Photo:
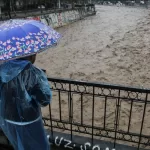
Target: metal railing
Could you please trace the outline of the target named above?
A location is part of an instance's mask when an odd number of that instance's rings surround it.
[[[110,85],[99,83],[82,82],[62,79],[48,78],[53,92],[53,100],[51,105],[43,110],[43,118],[44,124],[46,128],[51,131],[50,140],[52,142],[58,146],[63,146],[67,148],[84,150],[88,149],[95,150],[105,149],[109,150],[114,148],[117,150],[133,149],[136,150],[146,149],[150,149],[150,118],[149,120],[150,112],[150,89],[142,89],[138,88],[126,87],[115,85]],[[66,134],[66,137],[62,136]]]
[[[48,138],[50,142],[57,146],[62,150],[63,148],[85,150],[145,150],[150,149],[150,118],[149,120],[150,112],[150,89],[137,88],[127,87],[115,85],[111,85],[100,83],[83,82],[61,79],[52,78],[48,78],[50,83],[53,94],[52,103],[47,107],[42,109],[44,126],[48,133]],[[9,146],[9,142],[6,141],[7,145]],[[1,138],[4,135],[0,134]],[[1,141],[5,141],[3,140],[0,138]]]

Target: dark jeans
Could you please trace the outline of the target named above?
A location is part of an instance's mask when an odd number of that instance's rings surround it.
[[[2,127],[3,131],[6,135],[13,146],[15,150],[50,150],[50,146],[47,139],[44,128],[43,124],[42,119],[39,120],[31,124],[25,125],[17,125],[6,122],[5,121],[5,125]]]

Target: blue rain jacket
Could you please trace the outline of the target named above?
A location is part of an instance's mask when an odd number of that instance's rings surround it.
[[[41,106],[45,106],[49,104],[51,99],[51,93],[49,84],[45,75],[44,72],[37,68],[28,61],[24,60],[15,60],[4,63],[0,67],[0,113],[1,121],[3,121],[3,119],[12,121],[24,123],[25,122],[31,122],[35,120],[39,117],[41,113],[41,109],[40,108]]]
[[[15,150],[34,150],[32,149],[41,150],[49,150],[49,146],[44,129],[41,116],[41,106],[45,106],[49,104],[51,99],[51,93],[50,86],[45,75],[43,71],[37,68],[32,64],[28,61],[24,60],[13,60],[0,65],[0,126],[3,131],[10,141],[13,146]]]
[[[41,111],[40,106],[45,106],[49,104],[51,99],[51,93],[49,84],[45,75],[44,72],[37,68],[32,64],[28,61],[24,60],[13,60],[0,65],[0,113],[1,121],[6,120],[7,120],[20,123],[26,123],[31,122],[37,119],[41,115]]]

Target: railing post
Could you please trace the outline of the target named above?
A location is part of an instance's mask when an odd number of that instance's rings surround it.
[[[51,105],[49,103],[49,109],[50,117],[49,115],[50,119],[49,117],[50,121],[51,133],[51,135],[50,135],[52,138],[53,140],[53,129],[52,118]]]
[[[92,105],[92,147],[93,145],[93,140],[94,134],[93,136],[94,132],[94,114],[95,100],[95,87],[93,85],[93,97],[92,102],[93,100]]]
[[[144,107],[143,113],[141,126],[140,133],[139,141],[138,146],[138,150],[140,149],[140,147],[142,136],[141,138],[142,135],[143,127],[145,116],[145,115],[147,104],[148,93],[146,93],[146,95]]]
[[[71,137],[71,141],[72,139],[72,128],[73,114],[73,103],[71,93],[71,84],[69,84],[69,93],[68,97],[69,103],[69,119],[70,127]]]
[[[119,89],[118,96],[116,103],[116,110],[115,123],[115,131],[114,144],[114,149],[116,147],[117,133],[119,121],[120,105],[120,91]]]

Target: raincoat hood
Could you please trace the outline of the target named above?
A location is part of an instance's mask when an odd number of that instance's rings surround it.
[[[0,65],[0,81],[4,83],[7,83],[13,79],[21,73],[21,72],[30,62],[26,60],[11,60],[13,61],[9,61]]]

